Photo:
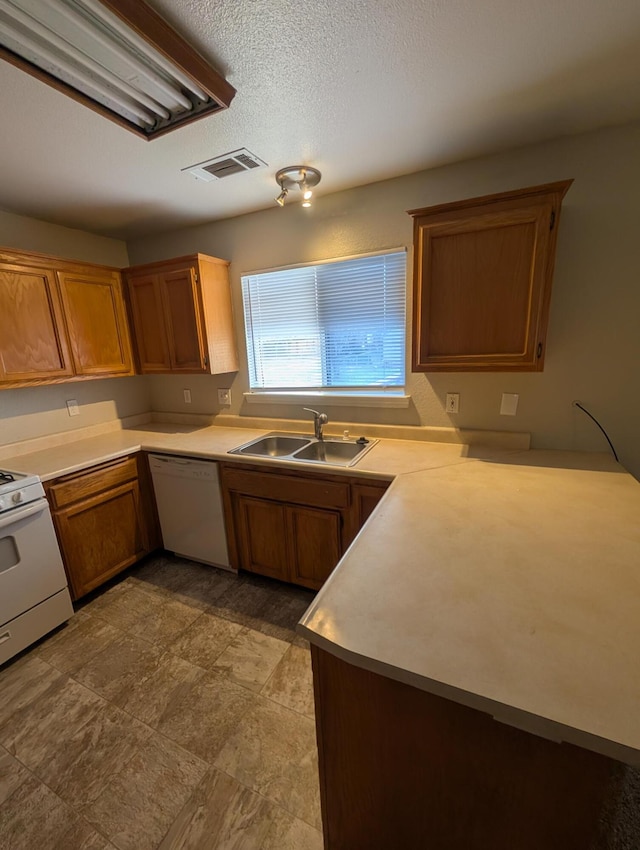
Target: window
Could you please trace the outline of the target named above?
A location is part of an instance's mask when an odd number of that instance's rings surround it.
[[[242,285],[250,383],[251,390],[349,390],[375,392],[390,388],[403,388],[405,379],[405,287],[406,255],[404,251],[310,265],[242,276]]]

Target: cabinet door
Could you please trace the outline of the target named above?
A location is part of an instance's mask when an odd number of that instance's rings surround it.
[[[413,371],[540,371],[543,365],[555,246],[562,198],[571,181],[527,189],[414,211],[414,306]]]
[[[159,275],[163,298],[165,319],[167,330],[171,370],[175,372],[206,372],[207,368],[200,301],[197,286],[195,268],[188,267]]]
[[[289,550],[287,536],[286,508],[281,504],[265,500],[253,498],[242,494],[233,494],[233,505],[239,549],[240,567],[249,571],[285,581],[289,581]]]
[[[155,273],[128,278],[128,288],[135,334],[139,365],[142,373],[165,372],[171,371],[171,366],[161,287],[158,277]]]
[[[354,509],[356,513],[356,532],[360,530],[367,520],[377,505],[389,486],[389,482],[380,482],[378,483],[354,483],[352,486]]]
[[[98,270],[85,273],[59,271],[58,276],[70,339],[75,370],[78,375],[95,376],[110,374],[133,374],[131,351],[120,279],[116,273]]]
[[[70,376],[73,372],[58,290],[54,272],[40,268],[8,264],[1,264],[0,269],[0,382],[42,381]]]
[[[148,549],[141,517],[138,481],[132,481],[77,503],[54,514],[54,520],[59,536],[63,557],[75,600],[82,596],[142,557]]]
[[[290,581],[312,589],[319,589],[337,564],[342,554],[341,536],[342,532],[342,517],[340,511],[293,506],[287,506],[286,511],[288,534],[291,544]]]

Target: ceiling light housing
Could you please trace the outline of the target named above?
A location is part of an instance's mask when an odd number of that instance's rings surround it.
[[[145,139],[150,140],[186,124],[227,108],[235,95],[235,89],[143,0],[1,0],[0,5],[0,57]]]
[[[281,189],[281,193],[275,200],[280,206],[284,206],[284,201],[289,191],[295,188],[299,188],[302,193],[303,200],[302,207],[311,207],[312,189],[317,186],[321,179],[321,173],[316,169],[312,167],[303,165],[284,167],[278,171],[275,176],[276,181]]]

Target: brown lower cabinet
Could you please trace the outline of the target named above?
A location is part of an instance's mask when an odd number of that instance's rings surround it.
[[[241,464],[221,464],[221,478],[230,555],[233,567],[319,590],[388,487],[389,482],[293,471],[284,473]]]
[[[45,486],[73,598],[78,599],[161,545],[146,456],[138,454],[102,464],[53,480]]]
[[[576,850],[613,846],[598,833],[607,820],[600,820],[616,797],[620,763],[571,744],[551,741],[494,720],[491,715],[350,664],[313,645],[312,654],[324,840],[326,850],[389,850],[395,848],[423,850]]]

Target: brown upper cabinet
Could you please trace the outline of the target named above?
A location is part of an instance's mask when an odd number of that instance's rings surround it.
[[[48,256],[5,249],[0,251],[0,387],[7,388],[90,378],[127,375],[133,374],[133,364],[120,275],[117,269],[78,263]]]
[[[171,260],[132,267],[124,271],[127,283],[137,351],[139,368],[142,373],[201,373],[212,374],[236,371],[238,366],[235,342],[227,261],[200,254],[196,254]]]
[[[414,219],[414,262],[413,371],[541,371],[543,367],[557,234],[562,200],[573,180],[549,184],[410,211]]]

